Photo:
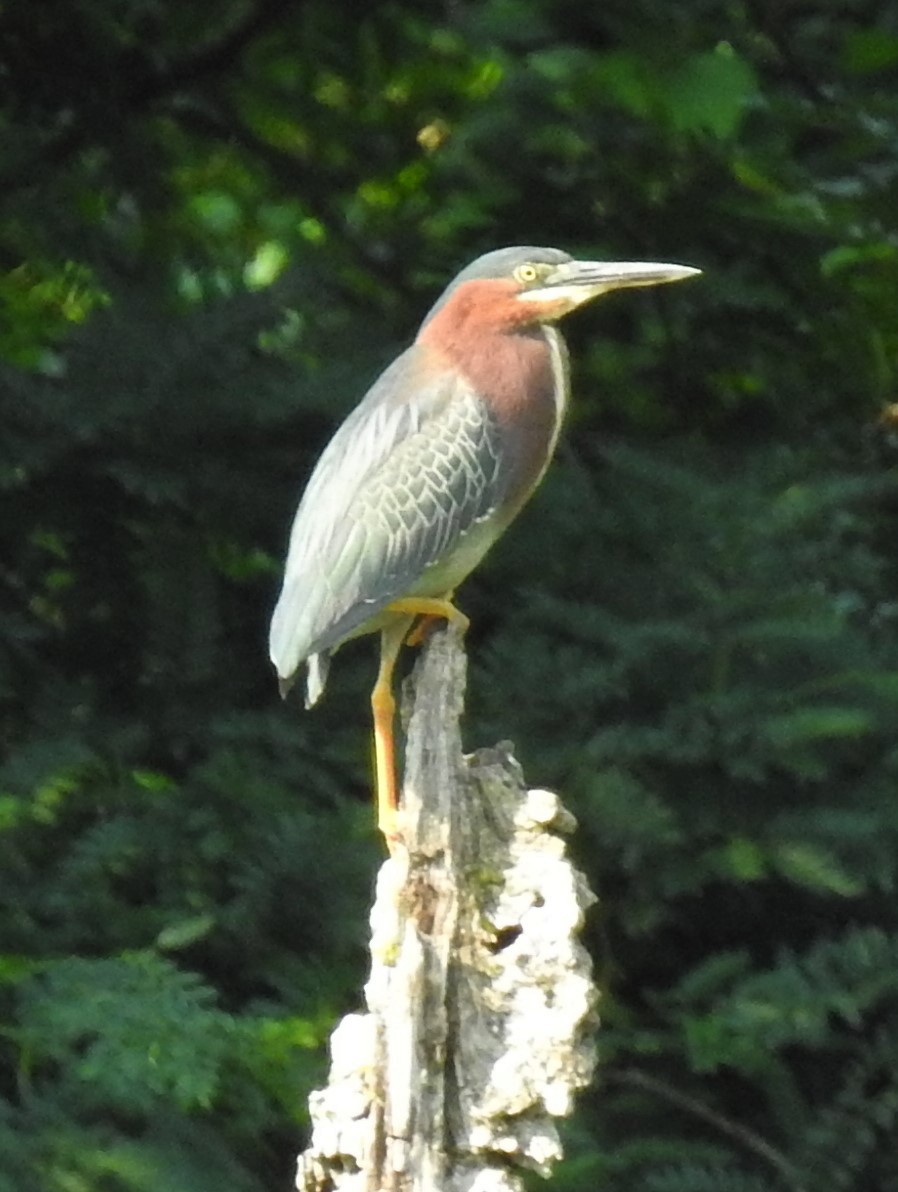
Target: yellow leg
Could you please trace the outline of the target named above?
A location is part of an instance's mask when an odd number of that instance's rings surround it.
[[[378,676],[371,698],[374,726],[375,766],[378,827],[385,837],[390,851],[398,835],[397,813],[398,809],[398,792],[394,729],[395,701],[392,691],[392,676],[398,654],[412,620],[410,616],[385,629],[381,635],[381,654]]]
[[[451,602],[451,594],[444,599],[411,597],[397,600],[387,606],[386,611],[398,614],[395,621],[382,631],[379,672],[371,697],[374,728],[376,791],[378,824],[391,852],[398,837],[398,788],[394,729],[395,701],[392,690],[392,677],[399,651],[416,617],[440,618],[455,622],[464,633],[470,622]]]

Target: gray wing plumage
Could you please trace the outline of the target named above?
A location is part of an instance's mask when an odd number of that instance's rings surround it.
[[[290,679],[304,659],[333,648],[394,599],[407,594],[430,568],[438,569],[473,527],[487,518],[501,501],[502,485],[497,427],[475,393],[421,345],[414,345],[386,371],[336,433],[317,464],[294,520],[283,587],[271,624],[270,655],[283,681]]]

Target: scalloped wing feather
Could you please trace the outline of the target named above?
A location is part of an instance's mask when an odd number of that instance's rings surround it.
[[[304,659],[333,649],[372,619],[390,601],[413,592],[448,590],[471,570],[496,536],[483,530],[503,496],[498,427],[476,394],[431,350],[416,344],[389,367],[336,433],[318,463],[300,505],[291,534],[283,589],[271,622],[270,655],[282,680],[288,683]]]

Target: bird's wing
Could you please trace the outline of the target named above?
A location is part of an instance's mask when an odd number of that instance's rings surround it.
[[[304,658],[337,645],[389,602],[407,593],[427,570],[446,558],[476,522],[486,519],[502,500],[497,425],[473,390],[437,356],[421,345],[414,345],[386,371],[336,433],[318,463],[300,505],[291,534],[283,588],[271,625],[270,656],[283,680],[291,678]]]

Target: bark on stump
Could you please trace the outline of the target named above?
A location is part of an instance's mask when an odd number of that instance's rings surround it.
[[[465,660],[460,639],[452,627],[431,635],[404,691],[403,714],[407,732],[403,809],[404,847],[382,865],[371,915],[371,974],[364,993],[369,1012],[347,1015],[332,1034],[329,1085],[311,1096],[312,1144],[299,1160],[297,1189],[306,1192],[520,1192],[525,1168],[547,1173],[562,1152],[554,1118],[570,1113],[574,1091],[588,1084],[594,1067],[595,991],[589,959],[577,937],[584,911],[595,898],[566,856],[564,838],[577,824],[551,791],[527,790],[507,742],[463,758],[459,725],[464,694]]]

